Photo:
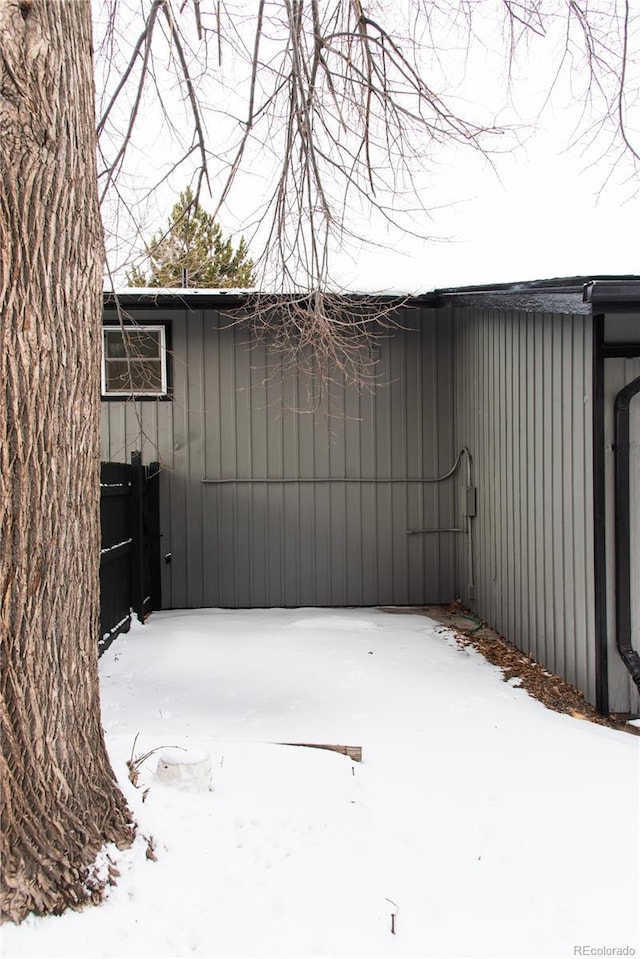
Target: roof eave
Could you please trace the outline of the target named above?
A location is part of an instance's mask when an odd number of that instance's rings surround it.
[[[138,306],[152,308],[179,308],[210,305],[227,307],[243,305],[255,291],[244,289],[212,290],[202,289],[144,288],[126,288],[118,290],[104,290],[103,295],[103,302],[105,307],[113,307],[119,304],[125,307]]]
[[[583,292],[584,301],[589,304],[593,313],[640,312],[640,278],[626,278],[624,279],[604,279],[594,280],[585,284]]]
[[[245,306],[258,301],[263,305],[270,303],[280,303],[293,300],[300,302],[307,300],[310,294],[304,292],[276,293],[250,289],[227,289],[137,288],[127,288],[118,290],[104,290],[103,301],[105,307],[115,307],[119,304],[124,307],[145,307],[151,309],[161,308],[169,309],[213,307],[227,309]],[[368,303],[405,304],[413,300],[412,295],[390,292],[359,292],[331,293],[330,296],[344,301]]]
[[[640,310],[640,277],[636,276],[578,276],[467,287],[439,289],[425,295],[425,303],[435,308],[453,307],[489,310],[535,312],[589,315],[593,313],[616,312],[636,312]]]

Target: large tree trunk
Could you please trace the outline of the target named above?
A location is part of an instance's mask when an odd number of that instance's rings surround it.
[[[0,714],[2,722],[2,877],[0,899],[4,918],[19,922],[29,913],[55,913],[99,898],[105,881],[93,865],[104,843],[129,844],[133,836],[130,813],[116,783],[105,748],[100,718],[97,661],[99,598],[99,363],[102,272],[102,238],[97,199],[90,0],[0,0],[0,578],[2,667]]]

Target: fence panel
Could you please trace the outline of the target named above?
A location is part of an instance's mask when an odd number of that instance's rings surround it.
[[[129,631],[133,613],[142,623],[150,612],[160,606],[159,577],[159,464],[143,467],[139,453],[133,453],[131,463],[101,463],[101,553],[100,568],[101,608],[100,653],[104,652],[119,633]]]

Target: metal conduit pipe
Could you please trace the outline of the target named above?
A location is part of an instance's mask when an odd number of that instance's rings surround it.
[[[475,505],[470,509],[468,503],[465,509],[465,527],[409,529],[406,531],[408,535],[417,534],[462,532],[466,534],[467,543],[468,586],[469,599],[475,599],[475,579],[473,555],[473,532],[472,519],[475,515]],[[473,492],[473,497],[475,502],[475,492],[472,480],[472,457],[468,447],[462,447],[457,454],[456,458],[450,470],[440,476],[427,478],[422,478],[421,483],[439,483],[449,478],[455,473],[464,456],[466,460],[466,489]]]
[[[640,656],[632,644],[631,588],[630,471],[630,403],[634,396],[640,392],[640,376],[619,390],[615,400],[614,417],[615,509],[614,513],[615,531],[615,557],[616,571],[615,580],[616,640],[618,651],[636,686],[640,689]]]
[[[473,553],[473,527],[472,520],[475,516],[476,512],[476,492],[474,491],[474,502],[472,511],[467,508],[466,513],[467,540],[468,560],[468,571],[469,581],[468,586],[470,599],[475,601],[475,579]],[[470,490],[474,489],[472,480],[472,458],[469,449],[465,447],[461,451],[466,455],[467,473],[467,488]]]
[[[433,477],[326,477],[236,478],[202,478],[201,483],[208,485],[273,484],[293,484],[308,483],[312,484],[335,483],[384,483],[405,484],[412,483],[427,484],[440,483],[452,477],[459,467],[462,459],[466,458],[466,494],[464,513],[465,523],[463,527],[441,527],[405,530],[407,535],[436,533],[465,533],[467,538],[468,590],[468,599],[475,600],[475,580],[473,556],[473,532],[472,519],[475,515],[476,492],[472,480],[472,458],[468,447],[462,447],[458,452],[451,468],[442,475]]]

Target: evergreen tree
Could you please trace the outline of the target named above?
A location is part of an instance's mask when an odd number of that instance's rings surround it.
[[[173,208],[165,232],[153,237],[147,248],[150,267],[150,276],[135,268],[127,275],[128,285],[135,287],[183,287],[183,277],[186,270],[186,285],[197,288],[249,288],[255,283],[254,262],[249,258],[247,245],[243,237],[235,251],[230,238],[224,239],[220,225],[195,200],[191,188],[187,187]]]

